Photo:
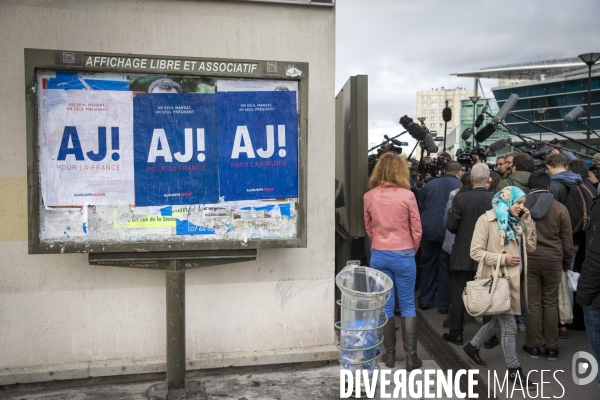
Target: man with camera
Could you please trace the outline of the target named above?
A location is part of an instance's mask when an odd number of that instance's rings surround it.
[[[447,314],[449,306],[448,279],[447,266],[444,262],[442,245],[445,237],[444,212],[451,191],[460,188],[461,164],[453,160],[446,163],[444,174],[440,177],[430,179],[424,187],[419,191],[418,202],[423,232],[422,242],[421,271],[420,283],[421,291],[418,297],[419,307],[424,310],[430,309],[437,288],[438,296],[438,308],[441,314]]]

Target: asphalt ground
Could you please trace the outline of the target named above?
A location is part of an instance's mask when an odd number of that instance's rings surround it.
[[[542,380],[541,375],[542,370],[552,372],[544,372],[543,384],[540,388],[537,398],[558,398],[584,400],[600,400],[600,389],[595,381],[589,384],[582,386],[575,384],[572,375],[572,368],[573,356],[580,351],[590,352],[589,342],[585,331],[568,330],[568,339],[559,339],[559,356],[557,361],[548,361],[543,353],[539,359],[533,359],[522,350],[525,340],[526,332],[518,331],[517,336],[517,356],[525,373],[531,371],[530,380],[534,383],[541,384]],[[482,360],[486,362],[492,379],[494,371],[498,374],[503,376],[507,368],[501,346],[488,350],[482,346],[480,353]],[[417,310],[420,314],[438,334],[440,339],[443,333],[448,333],[448,329],[443,327],[443,321],[446,316],[439,313],[435,306],[428,310]],[[482,325],[466,313],[463,338],[465,346],[476,333]],[[446,343],[454,352],[456,356],[460,358],[472,368],[474,368],[462,350],[462,346]],[[531,396],[525,397],[519,392],[514,393],[513,398],[536,398],[535,392],[531,390]],[[489,384],[487,371],[481,369],[480,375]],[[507,398],[505,390],[504,395],[497,394],[497,398],[502,399]]]

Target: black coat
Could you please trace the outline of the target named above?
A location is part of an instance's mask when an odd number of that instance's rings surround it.
[[[444,219],[444,215],[450,192],[460,187],[460,181],[455,175],[446,174],[441,177],[429,180],[427,184],[419,191],[418,202],[423,232],[422,241],[435,241],[442,243],[445,237]]]
[[[586,247],[585,258],[578,283],[576,301],[583,306],[587,306],[600,307],[600,202],[599,197],[596,197],[589,215],[589,223],[585,226],[586,238]]]
[[[489,192],[483,187],[476,187],[471,190],[456,194],[453,201],[451,210],[446,221],[446,228],[452,233],[456,234],[454,244],[452,250],[449,269],[460,271],[476,271],[479,264],[470,257],[470,252],[471,242],[476,223],[480,216],[492,208],[492,203],[493,193]]]

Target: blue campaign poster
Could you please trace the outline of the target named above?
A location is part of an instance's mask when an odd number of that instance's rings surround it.
[[[67,72],[57,71],[54,77],[47,79],[45,86],[46,89],[80,90],[99,90],[122,91],[129,91],[129,80],[117,80],[117,75],[114,80],[98,79],[94,79],[92,74],[87,75],[80,72]]]
[[[296,98],[296,92],[291,91],[263,92],[223,92],[217,93],[219,132],[219,171],[220,195],[226,201],[283,198],[298,198],[298,124]]]
[[[137,206],[150,206],[215,203],[218,201],[218,144],[216,116],[216,96],[212,94],[142,94],[134,96],[134,153],[135,199]]]

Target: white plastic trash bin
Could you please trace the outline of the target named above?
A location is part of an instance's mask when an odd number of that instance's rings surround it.
[[[340,352],[340,367],[350,371],[354,375],[357,370],[368,370],[371,377],[373,371],[379,368],[378,360],[381,354],[381,345],[383,341],[382,329],[387,321],[384,308],[392,291],[393,283],[391,279],[383,273],[371,268],[355,265],[347,265],[336,277],[336,284],[341,291],[341,299],[337,303],[341,308],[341,320],[335,323],[335,328],[340,331],[339,340],[336,344]]]

